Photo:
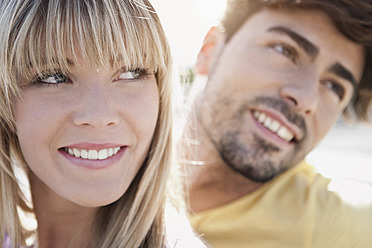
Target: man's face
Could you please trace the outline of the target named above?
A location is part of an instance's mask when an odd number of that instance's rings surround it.
[[[364,64],[363,48],[347,39],[338,31],[326,14],[316,10],[280,10],[266,9],[250,17],[230,40],[220,48],[216,48],[204,55],[214,58],[206,62],[202,61],[208,69],[208,81],[204,91],[197,100],[197,114],[202,127],[226,164],[236,171],[254,181],[265,182],[301,161],[325,135],[337,120],[353,96],[357,82],[360,80]]]

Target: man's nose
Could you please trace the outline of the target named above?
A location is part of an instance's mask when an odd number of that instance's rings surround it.
[[[285,100],[291,105],[299,112],[307,115],[311,114],[315,111],[318,104],[319,98],[319,85],[315,79],[304,79],[299,81],[286,84],[281,88],[280,93],[281,97]]]
[[[107,127],[116,126],[120,120],[118,110],[115,105],[115,98],[112,91],[108,85],[101,82],[93,82],[95,83],[89,85],[88,83],[85,87],[81,87],[79,96],[80,96],[72,118],[75,125],[81,126],[92,127],[98,129],[103,129]]]

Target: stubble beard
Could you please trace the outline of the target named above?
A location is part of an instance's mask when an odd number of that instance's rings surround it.
[[[219,126],[207,125],[203,122],[203,118],[198,113],[198,117],[204,131],[214,146],[221,158],[231,169],[252,181],[262,183],[267,182],[292,167],[307,155],[303,150],[303,142],[299,141],[295,144],[294,149],[288,154],[280,154],[281,148],[267,141],[254,132],[247,133],[242,130],[245,124],[244,119],[244,114],[250,107],[259,104],[268,106],[279,111],[290,121],[299,127],[305,133],[303,141],[307,135],[305,123],[302,117],[294,113],[291,110],[288,104],[281,100],[265,97],[259,97],[252,101],[248,101],[239,105],[239,109],[232,114],[232,118],[213,122],[214,123],[222,123],[224,122],[237,124],[239,125],[232,125],[228,128],[225,127],[228,125]],[[219,110],[214,109],[212,113]],[[231,101],[231,99],[226,99],[226,101]],[[217,115],[211,114],[212,117]]]

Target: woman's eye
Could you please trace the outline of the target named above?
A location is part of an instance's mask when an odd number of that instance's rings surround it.
[[[146,74],[146,71],[142,69],[134,69],[136,70],[129,71],[125,71],[121,73],[120,74],[115,80],[132,80],[139,79],[142,75]]]
[[[294,48],[291,47],[287,45],[281,44],[273,44],[275,45],[271,45],[271,46],[274,50],[280,54],[281,54],[288,58],[293,62],[296,63],[297,59],[297,53]]]
[[[38,77],[36,81],[39,83],[54,84],[64,83],[69,81],[69,78],[65,75],[61,73],[58,73],[54,74],[49,74],[44,76]]]
[[[342,100],[345,94],[345,89],[340,83],[330,80],[328,80],[323,82],[323,85],[329,89],[335,94],[337,95],[340,100]]]

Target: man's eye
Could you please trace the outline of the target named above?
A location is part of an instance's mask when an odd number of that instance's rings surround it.
[[[69,81],[69,78],[65,75],[61,73],[57,73],[55,74],[48,74],[40,77],[35,80],[39,83],[54,84],[64,83]]]
[[[336,94],[341,101],[344,97],[345,93],[345,88],[339,83],[335,81],[329,80],[323,82],[323,85]]]
[[[274,49],[274,50],[280,54],[281,54],[290,59],[292,62],[296,63],[297,59],[297,53],[294,48],[291,47],[287,45],[281,44],[274,44],[270,46]]]

